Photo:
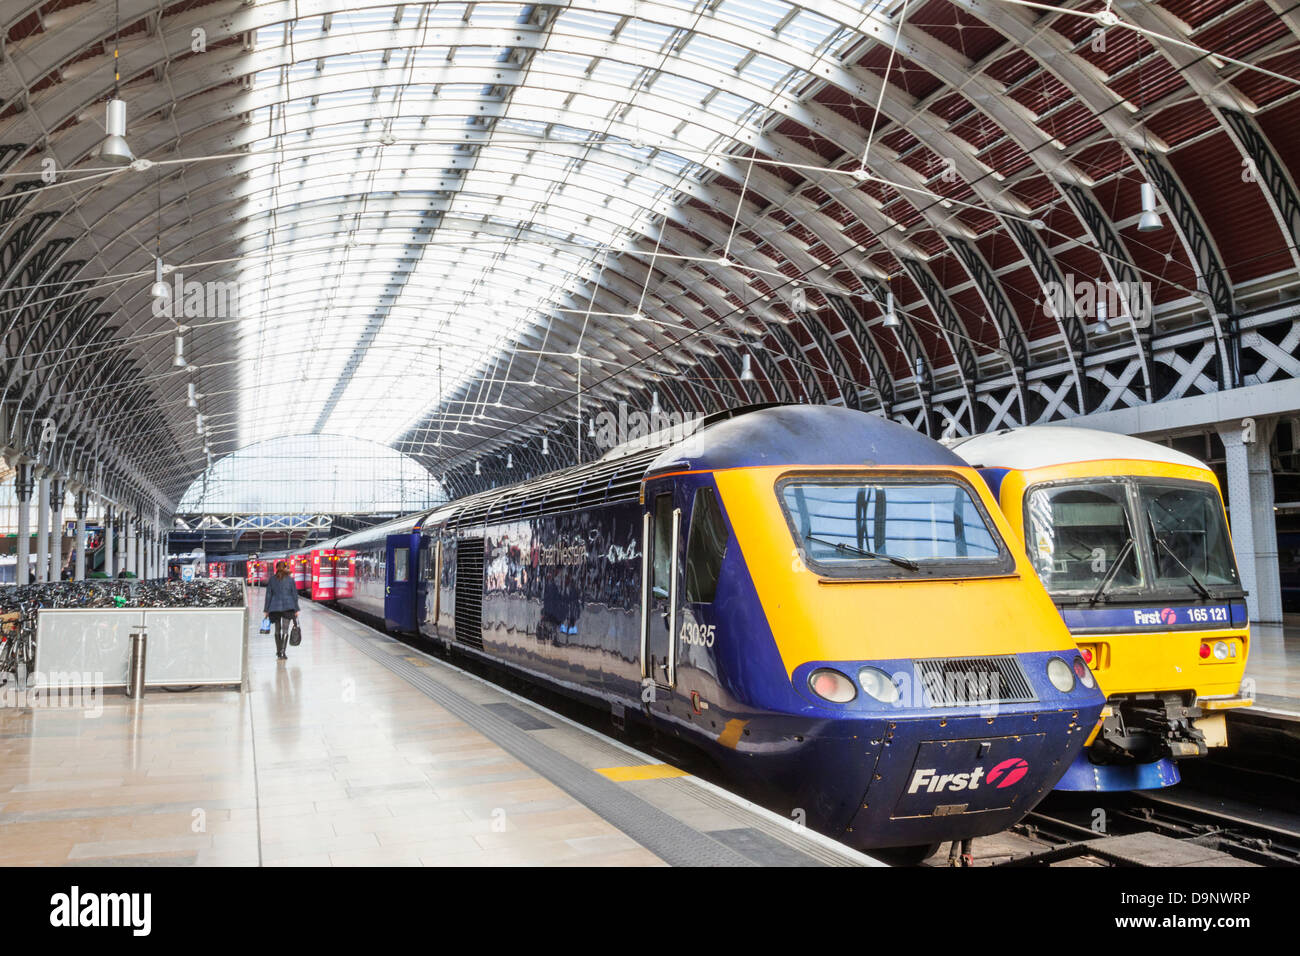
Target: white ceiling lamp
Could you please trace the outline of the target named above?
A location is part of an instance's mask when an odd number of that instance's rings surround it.
[[[196,415],[196,435],[202,436],[204,432],[203,415],[200,413]]]
[[[549,442],[547,437],[543,437],[542,442],[541,451],[543,455],[549,455]]]
[[[481,463],[476,460],[474,474],[477,476],[481,475]]]
[[[513,470],[513,457],[512,453],[508,453],[507,460],[507,470]]]
[[[593,416],[589,418],[589,426],[587,434],[589,438],[596,438],[595,421],[595,417]]]
[[[1156,207],[1156,200],[1154,188],[1150,183],[1144,182],[1141,186],[1141,206],[1142,210],[1138,225],[1138,232],[1148,232],[1157,231],[1162,228],[1162,222]]]
[[[106,134],[99,152],[99,158],[109,166],[122,167],[129,165],[134,161],[134,157],[125,139],[126,127],[126,103],[115,95],[107,103],[105,127]]]
[[[178,368],[182,368],[187,367],[187,363],[184,353],[184,341],[180,326],[178,326],[175,341],[175,352],[173,361],[173,365]]]
[[[887,328],[900,328],[901,322],[895,310],[895,300],[893,290],[888,290],[887,295],[886,308],[883,320],[883,326]]]
[[[742,357],[742,368],[740,376],[740,381],[745,382],[751,382],[756,380],[752,367],[752,358],[750,354],[744,354]]]
[[[150,291],[151,296],[156,300],[165,300],[169,298],[170,294],[170,290],[163,278],[164,266],[160,257],[155,257],[155,279]]]
[[[1107,299],[1103,290],[1099,292],[1096,303],[1096,315],[1098,323],[1105,329],[1110,329]]]
[[[187,398],[186,402],[187,406],[193,409],[197,409],[197,395],[195,383],[191,382],[187,384]]]

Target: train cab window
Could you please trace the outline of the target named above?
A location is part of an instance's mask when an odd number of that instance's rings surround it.
[[[695,493],[689,530],[686,560],[686,601],[706,603],[714,600],[721,568],[728,541],[728,531],[713,488],[700,488]]]
[[[1183,587],[1199,590],[1198,586],[1235,586],[1240,584],[1219,498],[1211,486],[1160,484],[1138,479],[1141,509],[1140,520],[1150,545],[1156,586],[1161,589]]]
[[[1128,507],[1126,484],[1119,482],[1098,483],[1094,481],[1086,485],[1072,484],[1050,485],[1033,489],[1026,501],[1026,544],[1030,559],[1046,588],[1054,592],[1077,590],[1093,592],[1105,582],[1108,590],[1142,587],[1144,582]]]
[[[931,574],[995,574],[1011,572],[1015,564],[984,510],[967,486],[954,480],[904,477],[874,478],[790,478],[778,483],[777,491],[798,546],[810,568],[827,576],[870,577],[902,577]]]
[[[393,581],[397,583],[404,583],[408,581],[409,577],[409,551],[405,548],[396,548],[394,551],[394,558]]]
[[[673,502],[671,494],[660,494],[655,499],[652,591],[655,597],[668,598],[670,594],[670,586],[672,559],[672,526]]]

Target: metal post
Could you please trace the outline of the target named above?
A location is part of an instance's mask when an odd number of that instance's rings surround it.
[[[138,700],[144,696],[147,643],[147,635],[142,631],[131,632],[129,669],[127,679],[127,696]]]
[[[103,512],[104,538],[104,561],[103,570],[110,579],[115,576],[114,560],[115,560],[113,539],[115,530],[114,523],[115,516],[113,506],[105,501]]]
[[[50,581],[61,581],[63,528],[62,522],[65,488],[64,480],[56,476],[49,481],[51,517],[50,538]]]
[[[136,574],[136,539],[138,528],[138,517],[129,513],[124,520],[125,554],[124,569],[131,574]]]
[[[30,507],[33,488],[33,475],[31,465],[26,463],[18,463],[15,475],[15,491],[18,505],[16,550],[17,560],[15,582],[18,586],[30,583],[30,556],[31,518]]]
[[[50,482],[48,477],[43,476],[39,479],[37,495],[37,561],[35,581],[41,583],[49,580],[49,564]]]
[[[81,581],[85,580],[86,562],[86,520],[88,505],[87,493],[83,490],[77,493],[75,497],[76,534],[75,545],[74,580]]]

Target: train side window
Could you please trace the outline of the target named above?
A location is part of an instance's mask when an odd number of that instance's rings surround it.
[[[654,570],[652,585],[653,594],[658,597],[665,598],[669,597],[672,559],[672,528],[673,506],[672,494],[659,494],[655,499],[653,566]]]
[[[409,573],[409,551],[404,548],[394,549],[394,572],[393,581],[403,583],[408,581]]]
[[[688,539],[686,562],[686,602],[711,603],[715,598],[720,572],[728,541],[728,532],[713,488],[700,488],[695,493]]]

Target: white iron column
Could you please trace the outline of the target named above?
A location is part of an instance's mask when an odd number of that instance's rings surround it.
[[[31,510],[30,509],[34,478],[31,465],[26,463],[18,463],[15,472],[15,492],[18,506],[16,552],[17,561],[15,583],[20,586],[30,583]]]
[[[41,583],[49,580],[49,535],[50,513],[50,480],[46,475],[39,478],[36,497],[37,511],[37,561],[35,581]]]
[[[61,477],[55,476],[49,482],[51,515],[50,538],[50,581],[59,581],[62,577],[63,503],[64,505],[65,483]]]
[[[1282,623],[1282,602],[1270,445],[1277,419],[1264,418],[1248,419],[1217,426],[1225,449],[1231,531],[1243,586],[1248,591],[1247,604],[1251,621]]]
[[[138,523],[138,518],[133,514],[129,514],[124,517],[125,559],[125,570],[133,575],[136,571],[136,550],[135,546]]]
[[[74,547],[75,553],[73,579],[77,581],[85,580],[86,564],[86,520],[88,504],[87,493],[83,490],[76,493],[75,500],[76,534]]]

